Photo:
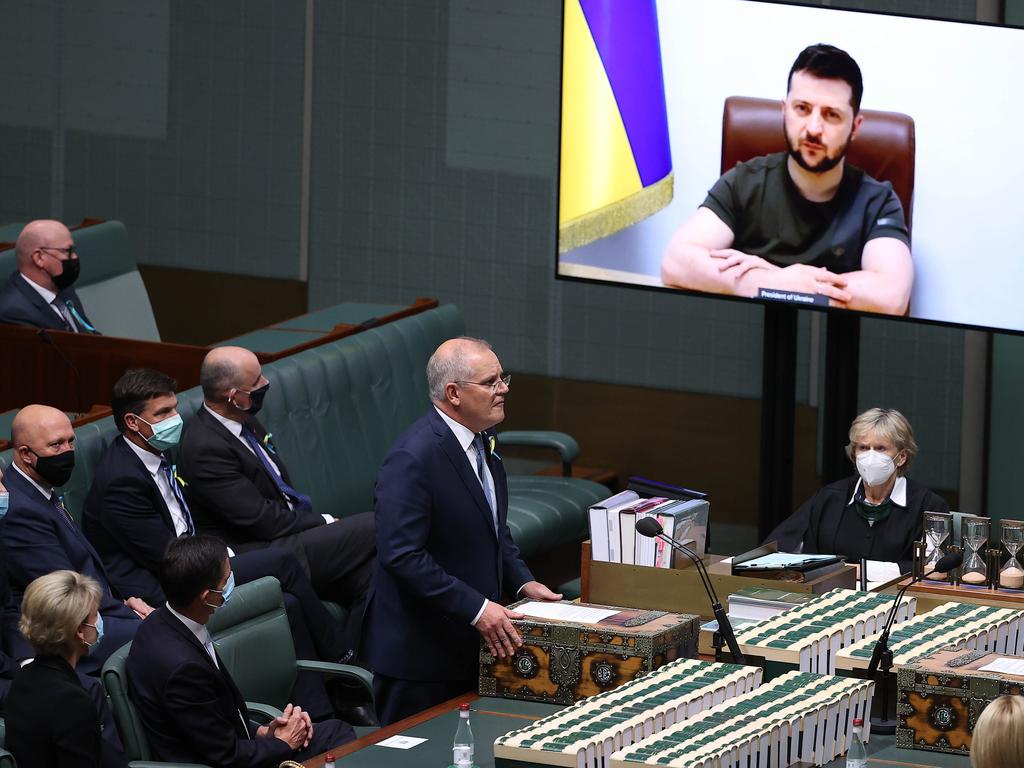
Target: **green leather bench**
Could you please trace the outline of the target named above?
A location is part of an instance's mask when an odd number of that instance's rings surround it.
[[[318,509],[341,515],[372,510],[374,481],[381,462],[393,442],[429,405],[425,366],[428,357],[443,340],[463,334],[463,320],[456,306],[446,305],[267,364],[263,371],[273,383],[261,415],[289,469],[295,485],[311,495]],[[580,478],[529,476],[509,477],[509,527],[526,558],[586,537],[588,505],[608,495],[606,487]],[[111,417],[78,427],[76,469],[64,490],[65,504],[79,520],[95,465],[106,446],[117,434]],[[574,440],[558,433],[513,433],[507,442],[499,434],[499,445],[515,443],[544,444],[555,448],[569,462],[579,452]],[[179,410],[187,423],[202,403],[201,391],[195,388],[179,393]],[[0,454],[0,469],[10,462],[9,451]]]
[[[109,221],[75,230],[72,234],[81,263],[81,275],[74,286],[91,320],[99,331],[106,335],[156,341],[160,339],[150,300],[130,248],[126,228],[121,221]],[[0,253],[0,279],[5,280],[16,268],[15,250],[11,248]]]

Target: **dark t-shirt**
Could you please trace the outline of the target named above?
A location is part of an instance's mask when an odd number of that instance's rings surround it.
[[[714,185],[702,205],[716,214],[734,233],[733,249],[759,256],[780,267],[801,264],[825,267],[837,273],[860,270],[863,247],[870,239],[892,237],[910,245],[901,204],[890,183],[877,181],[860,169],[845,163],[843,176],[834,199],[823,203],[808,201],[799,191],[788,173],[786,152],[758,157],[738,165],[723,175]]]

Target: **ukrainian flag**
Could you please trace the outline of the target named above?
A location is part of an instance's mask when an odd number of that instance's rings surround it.
[[[566,252],[619,231],[657,212],[672,200],[673,179],[655,0],[564,0],[564,24],[559,216],[559,252]]]

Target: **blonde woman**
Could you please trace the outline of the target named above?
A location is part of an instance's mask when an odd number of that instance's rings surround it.
[[[970,753],[970,763],[973,768],[1024,768],[1024,696],[1000,696],[985,707],[974,728]]]
[[[907,477],[908,470],[919,450],[910,423],[898,410],[873,407],[857,416],[851,424],[846,452],[855,469],[855,474],[821,489],[769,535],[768,540],[778,541],[780,551],[842,555],[852,563],[864,559],[899,563],[902,573],[908,573],[912,566],[912,546],[922,536],[922,511],[948,512],[948,503],[925,486]]]
[[[70,570],[59,570],[38,578],[28,585],[22,602],[20,628],[36,653],[34,660],[17,672],[9,693],[6,706],[7,749],[13,754],[20,768],[97,768],[102,765],[100,720],[95,704],[82,685],[75,671],[78,661],[98,643],[103,633],[102,620],[98,612],[102,591],[97,581]]]

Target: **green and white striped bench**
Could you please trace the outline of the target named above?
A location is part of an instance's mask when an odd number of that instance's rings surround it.
[[[1024,629],[1021,621],[1024,611],[989,606],[950,602],[894,627],[890,634],[889,647],[893,652],[895,666],[899,667],[948,646],[954,646],[958,649],[979,650],[1015,655],[1024,654]],[[845,670],[866,669],[872,654],[875,638],[869,638],[840,651],[836,658],[836,668]]]
[[[672,766],[676,768],[726,768],[756,766],[784,768],[800,761],[823,765],[846,751],[855,718],[864,718],[870,712],[874,683],[856,678],[789,672],[757,689],[697,715],[639,743],[616,752],[611,757],[610,768],[634,768],[638,765]],[[869,726],[865,726],[865,739],[869,738]]]
[[[682,659],[673,662],[615,689],[580,701],[555,714],[498,738],[494,745],[495,766],[521,765],[525,763],[576,768],[605,768],[612,753],[736,697],[756,689],[761,683],[762,669],[755,667]]]
[[[735,632],[743,654],[762,657],[767,661],[796,665],[797,671],[822,674],[834,674],[836,670],[836,656],[842,649],[880,632],[892,603],[892,596],[836,588],[813,600],[758,623],[745,625]],[[914,613],[916,601],[912,598],[903,602],[897,612],[896,622],[907,621]]]

